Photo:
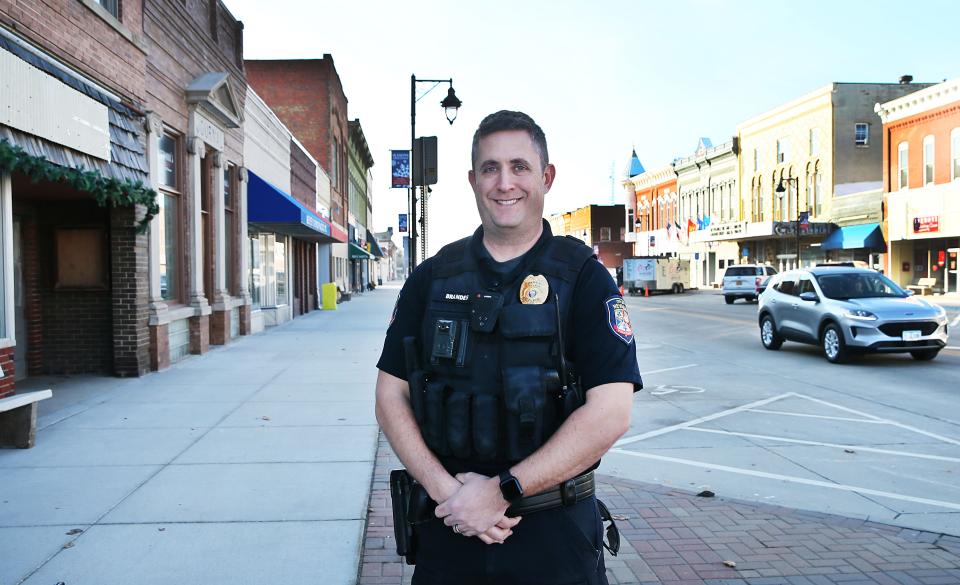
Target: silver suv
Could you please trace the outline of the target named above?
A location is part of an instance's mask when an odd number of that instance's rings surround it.
[[[748,301],[753,301],[757,299],[759,285],[769,276],[777,274],[777,270],[770,266],[755,264],[741,264],[728,267],[723,277],[722,290],[726,304],[732,304],[738,298],[743,298]]]
[[[846,362],[853,352],[909,352],[913,358],[923,361],[933,359],[948,342],[948,323],[944,309],[912,295],[881,274],[867,269],[840,267],[819,267],[785,272],[773,278],[759,299],[758,318],[762,344],[768,350],[778,350],[786,340],[820,345],[827,360],[834,363]]]

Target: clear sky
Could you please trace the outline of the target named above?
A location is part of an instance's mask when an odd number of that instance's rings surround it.
[[[430,250],[469,234],[479,222],[467,176],[471,137],[482,117],[502,108],[528,112],[544,128],[558,177],[546,201],[546,214],[569,210],[591,203],[623,202],[621,181],[633,146],[648,170],[692,153],[702,135],[718,144],[731,138],[739,122],[831,82],[896,82],[902,74],[912,74],[916,81],[935,82],[960,76],[960,2],[924,0],[741,1],[701,0],[640,1],[494,0],[467,2],[428,0],[388,1],[224,0],[234,16],[245,23],[245,57],[258,59],[317,58],[332,54],[349,102],[349,119],[359,118],[375,161],[373,176],[374,230],[397,229],[397,214],[406,211],[406,189],[390,189],[390,150],[410,148],[410,74],[423,78],[452,78],[463,107],[455,123],[449,126],[439,105],[447,86],[438,87],[417,103],[417,134],[439,137],[439,180],[430,199]],[[418,83],[421,94],[431,86]]]

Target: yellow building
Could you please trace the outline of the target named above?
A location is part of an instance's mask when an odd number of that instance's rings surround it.
[[[794,268],[799,264],[808,265],[824,260],[867,259],[872,254],[882,253],[884,249],[844,249],[853,239],[833,238],[825,243],[826,237],[839,228],[879,224],[881,217],[882,185],[882,147],[880,119],[874,111],[874,105],[926,87],[920,84],[832,83],[743,122],[737,128],[740,149],[739,164],[739,186],[743,221],[747,222],[746,234],[739,240],[741,261],[768,263],[783,269]]]

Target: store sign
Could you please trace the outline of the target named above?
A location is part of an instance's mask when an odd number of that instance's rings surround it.
[[[725,223],[714,225],[709,225],[708,229],[710,238],[726,238],[742,236],[746,233],[747,221],[742,221],[740,222]]]
[[[918,216],[913,218],[913,233],[917,234],[926,233],[932,233],[939,232],[939,216]]]
[[[828,223],[809,223],[806,225],[801,224],[800,235],[827,235],[832,232],[832,224]],[[774,222],[773,229],[773,233],[780,236],[787,235],[795,235],[797,232],[797,223],[793,221],[785,222]]]

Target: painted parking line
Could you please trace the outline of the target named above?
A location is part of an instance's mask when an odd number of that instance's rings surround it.
[[[801,484],[892,499],[956,510],[960,510],[960,503],[922,498],[896,493],[856,486],[809,479],[805,478],[771,473],[683,459],[678,458],[614,448],[608,452],[635,457],[661,461],[712,470]]]
[[[886,424],[886,421],[880,420],[865,419],[844,417],[840,417],[802,413],[761,409],[750,409],[749,411],[758,413],[779,415],[812,418],[841,421],[865,423],[868,424]]]
[[[960,314],[958,314],[958,316],[949,324],[953,327],[960,325]]]
[[[874,420],[881,421],[899,428],[913,432],[951,444],[960,446],[960,440],[929,432],[919,428],[904,424],[891,420],[882,418],[860,411],[835,404],[809,396],[793,393],[796,397],[817,403]]]
[[[698,364],[688,364],[686,365],[680,366],[650,371],[645,372],[641,372],[641,375],[648,375],[677,370],[689,368],[698,366]]]
[[[847,450],[848,449],[859,451],[894,455],[915,458],[960,463],[960,458],[904,451],[867,447],[862,445],[846,444],[839,444],[805,440],[749,433],[700,428],[688,428],[684,431],[709,433],[743,437],[805,445],[827,447]]]
[[[620,439],[614,445],[615,448],[641,441],[706,422],[727,416],[753,408],[771,403],[794,395],[794,393],[791,392],[779,395],[709,415],[671,426],[665,427],[630,437]]]

